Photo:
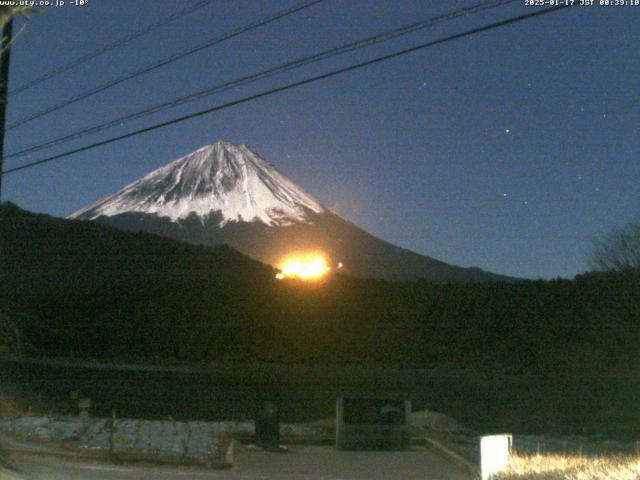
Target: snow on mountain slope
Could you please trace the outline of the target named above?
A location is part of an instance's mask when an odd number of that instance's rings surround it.
[[[215,245],[226,244],[255,259],[271,265],[280,265],[283,259],[292,253],[320,251],[329,262],[344,264],[341,273],[353,276],[408,281],[419,279],[435,282],[454,282],[459,283],[506,280],[510,279],[474,268],[462,268],[398,247],[372,235],[328,210],[245,145],[218,142],[204,147],[149,174],[116,193],[80,210],[69,217],[95,221],[125,230],[143,231],[198,245]]]
[[[147,213],[170,218],[172,222],[187,218],[193,213],[203,218],[216,211],[222,213],[221,227],[230,222],[261,222],[270,226],[284,226],[299,222],[307,222],[307,212],[321,213],[327,211],[321,204],[245,145],[237,145],[227,142],[220,141],[214,144],[203,147],[154,171],[112,195],[102,199],[72,214],[68,218],[95,219],[101,216],[111,217],[127,212]]]

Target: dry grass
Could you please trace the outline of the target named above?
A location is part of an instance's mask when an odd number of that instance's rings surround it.
[[[494,478],[502,480],[514,480],[518,479],[543,480],[631,480],[640,479],[640,455],[619,455],[587,456],[576,454],[537,454],[531,455],[513,454],[507,471]]]
[[[15,416],[20,415],[30,414],[32,410],[30,403],[25,400],[20,394],[17,388],[0,378],[0,418]]]
[[[0,418],[4,417],[8,417],[24,413],[24,409],[20,402],[14,397],[4,392],[0,391]]]

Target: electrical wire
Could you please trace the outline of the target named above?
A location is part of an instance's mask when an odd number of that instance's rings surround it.
[[[4,174],[12,173],[47,163],[79,153],[90,150],[182,122],[236,106],[312,83],[393,59],[451,41],[527,20],[563,10],[574,6],[567,4],[513,17],[442,38],[398,51],[369,60],[338,69],[319,75],[314,76],[226,103],[218,105],[170,120],[78,148],[6,170]]]
[[[194,3],[137,31],[128,34],[93,51],[55,68],[42,75],[37,77],[14,89],[10,92],[10,96],[17,95],[41,83],[71,70],[110,51],[122,46],[155,30],[196,11],[218,0],[199,0]]]
[[[14,158],[79,139],[85,136],[103,131],[115,126],[121,126],[129,122],[228,90],[253,83],[260,80],[330,58],[391,40],[435,25],[439,23],[478,13],[482,11],[500,7],[520,0],[493,0],[484,2],[399,27],[319,52],[315,54],[297,59],[242,77],[190,94],[157,104],[148,108],[79,130],[23,149],[5,156],[5,160]]]
[[[107,90],[115,86],[138,77],[191,55],[258,28],[321,3],[326,0],[307,0],[287,9],[279,11],[264,18],[253,22],[247,25],[233,30],[198,46],[187,49],[156,62],[143,68],[116,78],[87,91],[74,96],[62,102],[22,118],[7,126],[6,131],[11,130],[37,119]]]

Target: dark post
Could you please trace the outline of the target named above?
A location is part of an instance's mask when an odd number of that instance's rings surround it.
[[[116,442],[117,441],[116,436],[116,413],[115,409],[112,409],[112,415],[111,420],[109,424],[110,434],[110,449],[109,453],[112,460],[115,458]]]
[[[4,148],[6,117],[6,112],[8,96],[8,89],[10,54],[12,37],[13,17],[11,17],[4,26],[2,32],[2,52],[0,56],[0,202],[2,197],[2,187]]]
[[[255,434],[256,444],[266,450],[278,450],[280,446],[280,428],[278,411],[274,402],[270,401],[265,401],[262,406],[256,417],[255,424]]]

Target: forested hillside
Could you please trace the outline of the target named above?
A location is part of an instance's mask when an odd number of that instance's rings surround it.
[[[516,370],[551,371],[574,368],[606,368],[635,361],[640,332],[640,274],[636,271],[606,274],[591,274],[568,280],[462,285],[434,285],[426,283],[394,283],[335,276],[316,284],[274,280],[273,270],[226,247],[195,247],[147,234],[125,232],[89,222],[70,221],[27,213],[13,206],[3,206],[0,217],[2,260],[0,271],[2,311],[26,313],[33,322],[24,321],[25,337],[34,352],[86,356],[131,356],[156,360],[174,357],[195,362],[229,358],[245,361],[322,362],[381,362],[417,365],[502,365]]]

